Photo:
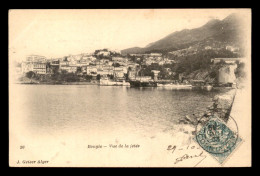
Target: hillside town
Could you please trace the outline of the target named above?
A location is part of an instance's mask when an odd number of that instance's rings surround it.
[[[180,65],[183,64],[189,65],[183,61],[188,60],[180,58],[183,56],[173,57],[171,52],[167,55],[161,53],[129,54],[122,54],[118,51],[114,51],[106,49],[100,49],[102,50],[97,50],[93,53],[86,53],[75,55],[70,55],[59,58],[46,58],[45,56],[35,55],[28,55],[24,61],[16,64],[17,75],[21,82],[26,83],[43,83],[58,84],[71,82],[109,84],[104,82],[104,80],[108,81],[125,82],[137,81],[146,82],[155,82],[157,83],[150,86],[155,86],[159,84],[171,83],[199,85],[199,86],[207,84],[223,84],[231,86],[231,87],[236,85],[236,78],[235,74],[237,69],[243,62],[244,58],[211,58],[206,60],[210,62],[206,67],[210,67],[211,72],[203,76],[198,76],[206,70],[200,67],[194,71],[201,70],[195,76],[193,70],[189,73],[185,70],[180,71]],[[233,48],[227,45],[226,50],[230,52],[235,52],[238,50],[230,51]],[[212,48],[204,48],[206,52]],[[200,62],[205,62],[202,58]],[[212,73],[215,69],[216,73]]]

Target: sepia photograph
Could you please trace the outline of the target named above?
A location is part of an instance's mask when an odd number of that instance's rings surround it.
[[[239,9],[228,8],[224,9],[9,9],[8,16],[9,127],[9,167],[251,167],[251,131],[251,20],[251,8]]]

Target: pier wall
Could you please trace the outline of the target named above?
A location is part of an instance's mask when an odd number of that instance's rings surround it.
[[[207,121],[213,115],[218,117],[225,121],[226,121],[230,118],[229,117],[237,90],[236,89],[232,89],[227,92],[217,95],[212,99],[212,103],[209,107],[208,105],[207,109],[203,112],[195,114],[187,114],[186,116],[179,120],[179,124],[184,124],[190,127],[188,131],[185,132],[188,133],[195,134],[195,128],[199,122]]]

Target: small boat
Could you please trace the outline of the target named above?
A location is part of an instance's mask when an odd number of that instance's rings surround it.
[[[157,87],[157,86],[156,82],[148,81],[142,81],[137,80],[133,81],[129,81],[129,82],[132,88],[133,87]]]
[[[118,81],[113,81],[107,78],[102,78],[101,80],[100,78],[100,82],[99,85],[102,86],[130,86],[130,83],[128,82],[122,81],[124,82]]]
[[[205,85],[203,86],[202,87],[203,90],[211,91],[213,87],[212,85]]]
[[[157,83],[157,87],[163,87],[164,85],[165,84],[161,84]]]
[[[130,83],[125,81],[126,80],[123,80],[122,85],[123,86],[130,86]]]

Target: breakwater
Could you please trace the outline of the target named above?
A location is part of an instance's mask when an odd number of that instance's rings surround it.
[[[229,118],[230,112],[232,108],[233,103],[236,93],[236,89],[232,89],[224,93],[221,93],[217,95],[215,95],[213,99],[211,105],[209,105],[205,111],[200,111],[202,112],[192,114],[188,114],[184,117],[178,120],[180,125],[183,124],[182,126],[184,130],[185,133],[188,133],[195,134],[195,128],[199,122],[206,121],[212,116],[216,116],[225,121],[227,121]]]

